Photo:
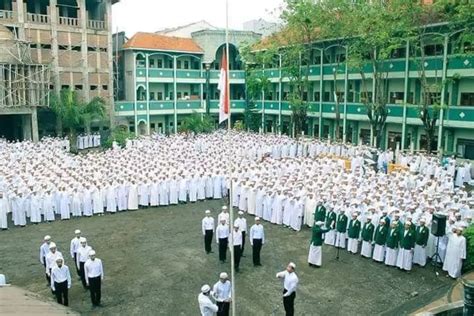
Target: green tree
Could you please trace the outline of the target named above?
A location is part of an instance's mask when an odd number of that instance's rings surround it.
[[[196,112],[191,115],[187,116],[182,122],[180,128],[180,132],[197,134],[204,133],[208,133],[212,132],[215,128],[213,118],[209,115],[202,115]]]
[[[59,94],[52,94],[50,98],[50,108],[56,116],[59,128],[59,134],[63,134],[63,130],[67,130],[70,139],[72,144],[76,144],[77,131],[80,129],[90,130],[91,122],[95,120],[103,120],[106,112],[105,107],[105,101],[97,96],[89,102],[84,102],[80,99],[75,91],[68,89],[62,89]]]

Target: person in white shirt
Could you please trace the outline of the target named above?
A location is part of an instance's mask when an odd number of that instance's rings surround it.
[[[232,299],[231,288],[231,283],[228,279],[228,273],[222,272],[219,276],[219,280],[213,287],[213,295],[217,303],[218,309],[217,316],[228,316],[230,309],[230,303]]]
[[[296,295],[296,291],[299,281],[297,276],[295,272],[296,266],[293,262],[290,262],[287,267],[285,271],[280,272],[276,274],[277,278],[283,279],[283,302],[286,314],[286,316],[294,316],[294,303]]]
[[[231,238],[229,245],[229,248],[233,246],[234,256],[234,265],[236,272],[239,272],[239,268],[241,255],[242,247],[242,234],[237,224],[235,224],[233,234],[230,236]]]
[[[211,212],[210,210],[206,210],[205,212],[206,216],[202,219],[202,233],[204,237],[204,247],[207,254],[212,253],[212,240],[214,232],[215,226],[214,218],[210,216]]]
[[[261,266],[260,257],[260,252],[263,245],[265,241],[264,233],[264,229],[260,222],[260,218],[256,216],[255,220],[255,224],[251,227],[249,239],[253,250],[253,262],[254,266]]]
[[[239,229],[242,234],[242,240],[241,253],[241,257],[245,257],[244,254],[245,243],[247,228],[247,222],[245,218],[243,217],[244,213],[245,212],[239,211],[239,217],[234,221],[234,225],[236,225],[240,228]]]
[[[40,262],[46,269],[46,256],[49,252],[49,246],[51,242],[51,237],[48,235],[47,234],[44,238],[44,242],[43,243],[40,247],[40,252],[39,256],[40,258]],[[50,286],[50,279],[48,274],[46,272],[45,274],[48,286]]]
[[[81,246],[77,248],[76,262],[76,266],[78,270],[79,268],[79,275],[81,279],[82,284],[85,289],[87,289],[87,285],[84,268],[85,264],[89,257],[89,253],[92,249],[91,247],[87,245],[87,239],[81,236],[80,241]]]
[[[63,258],[63,257],[62,253],[58,251],[55,243],[51,242],[49,245],[49,252],[46,256],[45,258],[46,266],[45,270],[48,278],[49,284],[51,284],[51,271],[54,266],[55,266],[57,258]]]
[[[211,290],[210,286],[206,284],[201,287],[201,292],[198,296],[198,300],[201,316],[213,316],[218,310],[218,306],[212,302],[211,297],[210,299]]]
[[[92,305],[95,307],[100,306],[101,296],[101,284],[104,278],[103,266],[101,260],[95,257],[96,255],[95,250],[90,250],[89,254],[89,258],[84,266],[86,283],[89,288],[91,297]]]
[[[228,244],[229,231],[229,227],[224,219],[222,219],[216,230],[216,241],[219,246],[219,260],[223,263],[225,263],[226,259],[227,250]]]
[[[218,220],[219,224],[222,220],[225,220],[225,224],[227,225],[231,224],[229,222],[229,218],[230,214],[228,212],[227,206],[222,206],[222,211],[218,216]]]
[[[81,231],[78,229],[75,230],[75,234],[76,236],[71,240],[70,247],[70,254],[72,259],[74,259],[74,262],[77,262],[77,251],[80,246],[81,246],[80,241],[81,235]],[[79,267],[78,269],[76,263],[75,265],[78,276],[80,276]]]
[[[69,268],[63,263],[64,259],[59,256],[56,260],[56,265],[52,268],[51,273],[51,290],[55,293],[57,300],[58,304],[62,304],[63,305],[68,306],[68,291],[71,287],[71,278]]]

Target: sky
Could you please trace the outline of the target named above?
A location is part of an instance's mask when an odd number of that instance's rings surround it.
[[[202,20],[206,20],[211,24],[217,27],[225,27],[225,0],[119,0],[121,1],[113,6],[113,32],[120,31],[125,31],[127,36],[131,36],[139,31],[150,32],[154,32],[161,29],[183,25]],[[273,22],[278,20],[278,9],[282,4],[283,0],[229,0],[229,27],[235,29],[242,29],[242,24],[247,21],[260,18]]]

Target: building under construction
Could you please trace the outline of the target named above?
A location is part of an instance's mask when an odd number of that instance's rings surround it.
[[[112,5],[120,0],[0,0],[0,44],[1,48],[0,57],[1,68],[0,77],[0,135],[12,139],[31,139],[36,140],[42,135],[55,134],[54,118],[47,112],[49,90],[58,93],[62,89],[74,89],[85,102],[95,97],[101,97],[107,102],[109,114],[113,117],[113,78],[112,39],[111,35],[112,21]],[[98,123],[93,129],[102,128]]]

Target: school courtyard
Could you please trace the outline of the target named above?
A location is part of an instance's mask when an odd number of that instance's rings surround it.
[[[201,220],[206,209],[212,209],[212,215],[216,218],[224,201],[208,201],[191,204],[148,209],[105,216],[44,223],[0,232],[0,271],[6,274],[8,283],[38,294],[45,299],[52,299],[51,291],[46,285],[43,266],[39,262],[39,248],[45,235],[51,235],[66,259],[73,276],[73,284],[69,296],[71,309],[83,315],[195,315],[199,313],[197,298],[201,286],[206,283],[212,285],[218,281],[219,272],[230,272],[230,252],[226,264],[221,264],[218,259],[217,244],[213,243],[214,253],[206,255],[203,248],[203,239],[201,233]],[[408,274],[364,258],[341,251],[339,261],[335,261],[336,249],[327,246],[323,246],[323,267],[319,269],[310,268],[307,263],[308,250],[311,231],[308,227],[297,233],[283,227],[264,222],[266,242],[262,250],[262,267],[253,267],[250,243],[246,242],[245,255],[241,262],[241,272],[236,275],[237,315],[284,315],[281,297],[282,284],[275,277],[276,272],[283,270],[289,261],[295,261],[300,282],[296,298],[296,315],[403,315],[414,311],[426,304],[445,295],[454,283],[440,272],[438,277],[431,265],[422,268],[416,267]],[[69,252],[69,244],[75,229],[80,229],[104,264],[105,279],[102,290],[103,307],[92,309],[89,293],[84,291],[77,277]],[[250,228],[254,221],[250,215],[247,219]]]

